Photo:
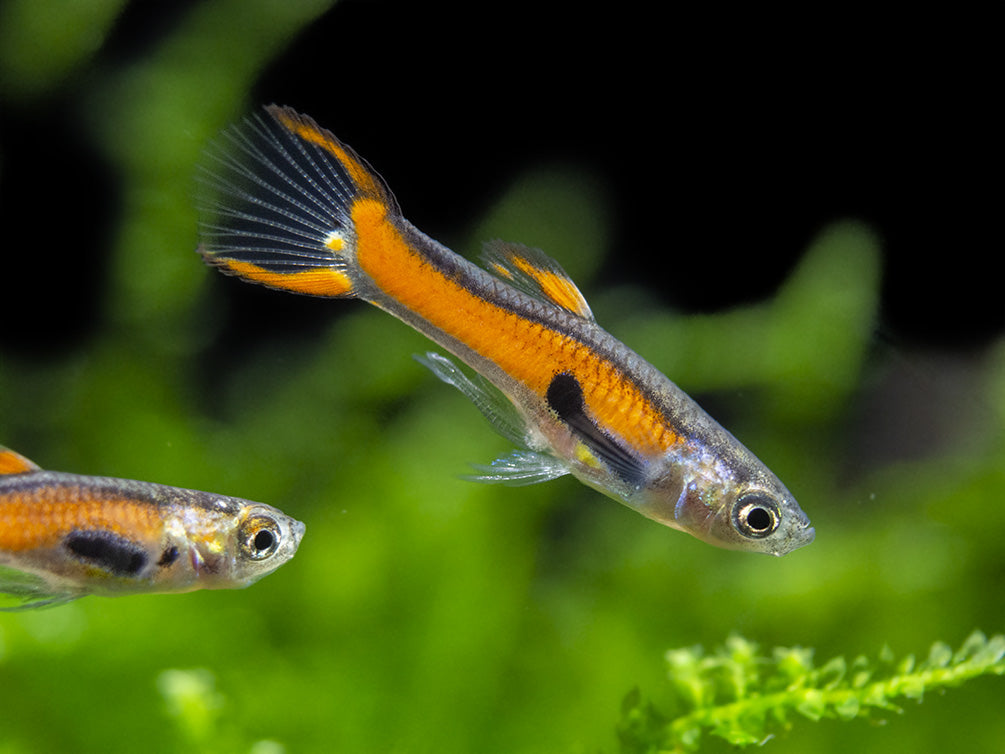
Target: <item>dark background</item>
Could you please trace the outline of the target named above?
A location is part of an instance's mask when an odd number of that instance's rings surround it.
[[[499,4],[349,1],[336,4],[265,71],[253,95],[256,101],[288,104],[308,113],[357,149],[386,177],[412,223],[449,244],[522,168],[558,159],[585,164],[601,177],[613,206],[615,225],[607,272],[610,282],[643,282],[662,300],[684,311],[711,311],[769,296],[820,229],[833,220],[857,217],[879,232],[884,248],[883,309],[877,331],[900,342],[966,349],[987,342],[1005,328],[998,260],[995,129],[981,29],[944,26],[938,17],[885,18],[821,12],[804,17],[607,5],[590,10],[530,2]],[[104,284],[103,262],[119,200],[115,178],[80,134],[73,112],[80,81],[71,81],[58,96],[0,113],[4,160],[0,174],[0,221],[6,232],[4,318],[15,326],[0,328],[0,345],[23,350],[81,341],[93,328]],[[181,3],[130,3],[98,55],[97,66],[121,65],[148,53],[190,9]],[[59,320],[23,308],[36,289],[74,314]],[[261,291],[221,285],[234,308],[252,310]],[[282,311],[294,317],[311,303],[292,299]]]

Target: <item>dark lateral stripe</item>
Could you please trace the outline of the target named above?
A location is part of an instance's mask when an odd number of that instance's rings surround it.
[[[64,543],[72,554],[117,576],[137,576],[147,564],[147,554],[142,547],[118,535],[107,531],[95,530],[93,531],[75,531],[65,536]]]
[[[621,443],[601,430],[586,413],[583,392],[578,380],[570,373],[558,373],[552,380],[547,390],[546,397],[548,405],[590,451],[610,467],[613,472],[626,483],[635,487],[643,485],[645,479],[645,469],[643,463]]]

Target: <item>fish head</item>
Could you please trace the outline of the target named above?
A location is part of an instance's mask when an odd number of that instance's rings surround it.
[[[671,509],[665,505],[658,507],[665,515],[650,515],[661,522],[689,533],[701,540],[722,548],[781,556],[812,542],[816,534],[807,517],[790,493],[782,485],[746,484],[734,485],[726,484],[705,485],[696,479],[684,483]]]
[[[190,583],[188,588],[227,589],[246,587],[271,573],[291,559],[296,553],[306,529],[304,524],[269,505],[222,496],[217,502],[218,509],[212,513],[200,512],[187,521],[183,541],[179,543],[179,550],[186,553],[188,557],[180,559],[187,565]]]
[[[730,444],[718,443],[711,453],[708,445],[695,446],[667,459],[665,470],[639,500],[638,511],[661,523],[688,533],[705,542],[723,548],[781,556],[812,542],[816,534],[808,518],[793,496],[777,477],[751,453],[729,436]]]
[[[806,515],[790,493],[779,484],[770,488],[763,485],[743,485],[739,487],[723,510],[724,515],[712,527],[724,547],[781,556],[810,543],[815,539],[815,531]]]
[[[305,533],[305,524],[268,505],[251,503],[244,509],[242,518],[235,532],[234,568],[233,577],[236,582],[248,585],[267,575],[288,561],[294,556]]]

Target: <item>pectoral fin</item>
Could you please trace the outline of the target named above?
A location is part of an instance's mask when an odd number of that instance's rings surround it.
[[[431,371],[436,377],[459,390],[473,403],[499,434],[517,446],[526,447],[527,427],[522,417],[508,398],[492,385],[479,376],[473,380],[449,359],[435,352],[428,352],[424,355],[414,354],[413,358]]]

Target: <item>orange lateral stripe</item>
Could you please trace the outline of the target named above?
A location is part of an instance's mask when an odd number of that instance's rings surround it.
[[[321,147],[335,158],[347,172],[359,191],[372,196],[384,196],[383,186],[378,182],[371,171],[348,149],[343,145],[330,133],[320,128],[311,121],[286,108],[270,107],[269,111],[283,126],[303,140]]]
[[[275,288],[317,296],[337,297],[346,295],[352,292],[352,283],[346,274],[333,268],[321,267],[310,268],[300,272],[290,273],[272,272],[254,264],[210,255],[210,261],[224,271]]]
[[[660,413],[610,362],[597,357],[591,349],[569,336],[499,307],[476,296],[456,281],[442,276],[425,259],[419,250],[410,247],[388,219],[385,206],[377,200],[363,199],[353,203],[352,214],[357,236],[356,257],[360,266],[384,292],[443,332],[457,339],[495,364],[543,398],[555,373],[570,372],[580,383],[589,409],[601,425],[617,433],[641,453],[653,454],[663,452],[681,440],[664,422]]]
[[[123,498],[99,498],[90,490],[80,487],[38,487],[19,491],[0,497],[0,549],[12,552],[54,546],[67,534],[75,530],[86,529],[111,531],[131,540],[141,542],[159,542],[163,525],[163,519],[156,506]]]

